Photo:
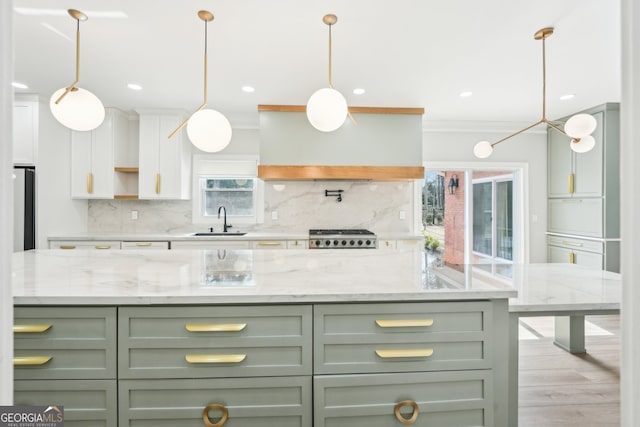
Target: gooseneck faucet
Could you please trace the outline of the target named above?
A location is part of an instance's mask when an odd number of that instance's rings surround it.
[[[224,217],[223,232],[227,232],[229,228],[232,228],[232,225],[228,224],[227,223],[227,211],[225,206],[220,206],[218,210],[218,219],[220,218],[220,214],[223,209],[224,211]]]

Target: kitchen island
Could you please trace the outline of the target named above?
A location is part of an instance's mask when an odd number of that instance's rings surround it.
[[[15,307],[16,404],[47,404],[48,399],[64,405],[67,425],[141,426],[221,426],[231,419],[234,425],[303,426],[384,426],[398,424],[507,426],[509,298],[517,295],[511,286],[482,280],[468,280],[467,274],[425,267],[424,253],[416,250],[366,250],[348,251],[272,250],[80,251],[46,250],[13,254],[13,287]]]

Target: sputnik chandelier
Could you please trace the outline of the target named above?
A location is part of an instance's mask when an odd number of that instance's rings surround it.
[[[545,39],[552,35],[554,30],[551,26],[537,31],[534,35],[534,39],[542,41],[543,88],[542,109],[542,118],[537,122],[493,143],[486,141],[481,141],[476,144],[474,148],[474,153],[477,158],[487,158],[493,153],[493,147],[500,143],[543,123],[547,125],[551,128],[571,138],[570,146],[572,150],[578,153],[582,153],[590,151],[595,145],[595,139],[591,135],[596,128],[597,123],[594,117],[588,114],[577,114],[568,119],[562,128],[562,122],[548,120],[546,117],[546,62]]]

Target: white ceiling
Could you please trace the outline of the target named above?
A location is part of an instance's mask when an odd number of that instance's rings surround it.
[[[304,104],[314,91],[328,84],[328,27],[321,21],[324,14],[333,13],[339,17],[333,28],[333,84],[353,106],[404,107],[425,107],[424,124],[446,121],[504,121],[531,122],[540,119],[542,103],[542,44],[532,37],[542,27],[553,26],[556,33],[547,40],[547,115],[551,120],[601,103],[620,101],[620,0],[216,0],[14,0],[14,8],[57,10],[80,9],[90,18],[81,23],[81,73],[79,86],[95,93],[105,105],[129,111],[135,108],[180,108],[192,112],[203,100],[203,79],[204,23],[197,16],[198,9],[210,10],[216,17],[209,25],[208,106],[223,112],[234,125],[257,124],[257,104]],[[47,100],[56,89],[69,85],[75,77],[75,21],[68,15],[26,15],[15,11],[14,16],[15,80],[27,84],[29,89],[15,92],[37,93]],[[127,18],[105,18],[97,15],[106,11],[123,11]],[[127,83],[143,85],[143,91],[128,90]],[[558,99],[563,94],[575,94],[575,98],[564,102]],[[245,84],[255,87],[253,94],[240,91]],[[351,90],[360,87],[366,89],[365,95],[354,95]],[[472,97],[458,97],[462,91],[473,91]]]

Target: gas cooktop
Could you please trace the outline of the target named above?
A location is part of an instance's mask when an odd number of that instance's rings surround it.
[[[359,249],[364,248],[375,249],[377,245],[376,235],[371,231],[363,229],[309,229],[309,248],[314,249]]]

